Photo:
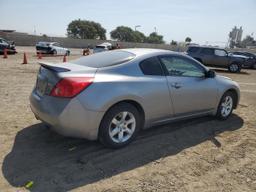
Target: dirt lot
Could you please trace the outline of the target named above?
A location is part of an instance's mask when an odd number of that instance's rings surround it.
[[[33,186],[27,191],[87,191],[91,192],[96,191],[198,191],[256,191],[256,76],[256,70],[245,70],[240,74],[231,74],[219,69],[218,74],[227,75],[241,84],[241,103],[229,120],[225,121],[218,121],[211,117],[206,117],[178,123],[174,123],[144,131],[140,135],[132,144],[122,150],[112,150],[104,148],[98,143],[79,139],[65,138],[51,131],[35,119],[29,107],[28,97],[34,85],[38,68],[37,59],[34,55],[34,49],[29,47],[18,47],[19,54],[5,59],[0,58],[0,147],[0,162],[1,166],[0,179],[0,191],[26,191],[24,185],[29,181],[34,181]],[[21,65],[23,50],[28,53],[29,65]],[[60,62],[62,57],[42,58],[48,61]],[[77,55],[68,57],[69,60],[79,57],[81,50],[73,50]]]

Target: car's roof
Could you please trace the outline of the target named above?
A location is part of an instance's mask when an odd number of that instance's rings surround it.
[[[140,59],[138,60],[144,59],[149,57],[153,57],[159,55],[169,54],[176,55],[182,55],[182,53],[175,52],[167,50],[157,49],[137,48],[131,48],[129,49],[118,49],[110,51],[106,51],[90,55],[86,57],[82,57],[72,62],[73,63],[90,67],[94,67],[98,68],[117,65],[117,64],[121,64],[130,61],[134,59]],[[187,57],[186,55],[183,56]]]
[[[187,48],[195,47],[200,48],[204,48],[217,49],[223,49],[225,48],[211,46],[202,46],[196,45],[192,45]]]
[[[159,54],[166,53],[175,53],[172,51],[160,49],[156,49],[142,48],[129,48],[127,49],[121,49],[121,50],[129,52],[135,54],[137,56],[139,56],[149,54],[154,54],[161,53]]]
[[[37,43],[42,43],[43,45],[43,43],[47,44],[51,44],[56,43],[58,42],[47,42],[41,41]]]

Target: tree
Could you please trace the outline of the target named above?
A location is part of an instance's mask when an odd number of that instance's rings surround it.
[[[256,43],[253,37],[249,35],[247,35],[241,42],[241,47],[245,47],[244,48],[247,46],[256,44]]]
[[[174,46],[178,45],[177,44],[177,41],[172,40],[170,44]]]
[[[134,31],[134,34],[135,42],[143,43],[144,41],[145,43],[146,37],[142,32],[138,31]]]
[[[163,36],[161,35],[159,35],[155,32],[151,33],[146,39],[146,42],[149,43],[153,43],[160,44],[164,43],[163,38]]]
[[[132,42],[145,43],[143,42],[152,43],[164,43],[163,38],[163,36],[159,35],[156,33],[151,33],[147,38],[142,32],[138,31],[134,31],[132,28],[124,26],[118,26],[116,29],[110,32],[111,38],[120,41]]]
[[[130,42],[136,42],[136,37],[134,36],[136,36],[134,32],[131,28],[124,26],[118,26],[116,29],[110,32],[111,38],[116,40]],[[138,32],[137,35],[138,37]]]
[[[105,40],[106,38],[106,34],[105,36],[106,31],[100,24],[95,22],[86,20],[82,20],[78,19],[79,20],[74,20],[68,24],[67,33],[68,37],[83,39],[100,39]]]
[[[186,37],[185,42],[187,43],[189,43],[193,40],[189,37]]]

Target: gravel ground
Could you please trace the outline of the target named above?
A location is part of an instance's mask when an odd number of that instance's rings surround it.
[[[38,60],[34,54],[34,47],[18,47],[19,54],[11,56],[7,59],[0,58],[0,147],[0,162],[1,166],[0,179],[0,191],[71,191],[132,191],[136,192],[145,191],[256,191],[256,85],[256,70],[244,70],[239,74],[231,74],[223,70],[216,70],[218,74],[226,75],[237,81],[241,87],[241,101],[239,107],[227,121],[218,121],[211,117],[206,117],[177,123],[173,123],[143,131],[135,141],[125,148],[118,150],[112,150],[102,147],[99,143],[78,139],[67,138],[59,135],[45,127],[35,119],[29,107],[28,97],[34,85],[38,68]],[[74,55],[67,57],[68,61],[77,58],[81,55],[81,50],[75,49],[71,50]],[[61,62],[63,57],[45,57],[42,61]],[[21,65],[24,50],[28,55],[29,64]],[[28,190],[24,186],[28,181],[33,181],[33,185]]]

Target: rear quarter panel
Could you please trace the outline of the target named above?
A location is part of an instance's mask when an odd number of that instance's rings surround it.
[[[131,100],[136,102],[140,104],[144,111],[145,115],[146,124],[163,118],[168,117],[173,113],[169,95],[168,87],[167,82],[165,76],[147,76],[143,75],[139,68],[138,63],[131,63],[129,64],[121,65],[114,67],[98,69],[93,84],[80,94],[79,98],[81,102],[86,108],[90,110],[101,111],[106,111],[112,106],[117,103],[121,101],[127,100]]]

